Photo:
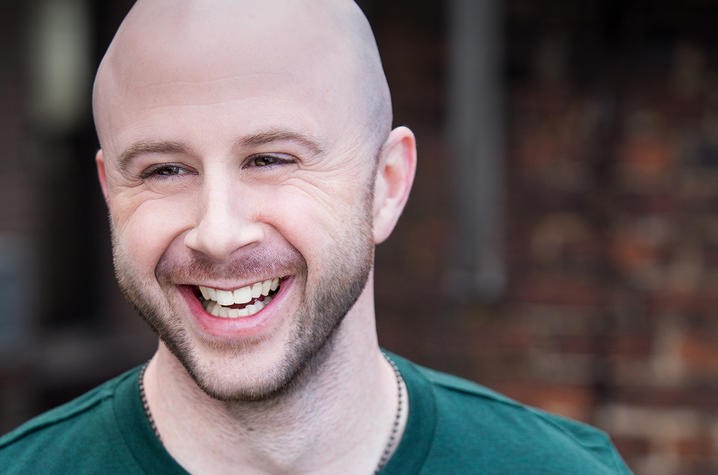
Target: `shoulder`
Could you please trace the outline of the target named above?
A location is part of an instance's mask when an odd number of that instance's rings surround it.
[[[137,375],[138,370],[134,369],[105,383],[77,398],[32,419],[16,429],[0,438],[0,473],[22,473],[35,472],[70,473],[79,468],[76,464],[81,463],[82,454],[121,451],[121,436],[114,421],[113,402],[118,385]]]
[[[432,393],[436,421],[430,453],[426,467],[431,467],[432,460],[463,460],[475,467],[482,473],[495,473],[499,467],[501,472],[510,471],[520,473],[527,471],[545,473],[568,473],[580,469],[580,473],[630,473],[605,432],[588,425],[545,412],[519,403],[488,388],[464,379],[409,363],[427,383],[423,389]]]
[[[505,422],[510,424],[496,426],[503,430],[514,431],[524,429],[528,426],[556,436],[566,437],[580,445],[610,444],[609,437],[602,431],[589,425],[549,413],[520,403],[497,392],[465,379],[456,376],[417,366],[418,370],[430,381],[434,389],[437,403],[437,410],[441,412],[447,410],[465,412],[472,416],[469,420],[477,417],[497,423]]]

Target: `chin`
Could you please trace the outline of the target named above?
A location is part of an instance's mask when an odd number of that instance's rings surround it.
[[[163,338],[163,342],[198,387],[209,396],[217,400],[227,402],[258,402],[275,400],[290,395],[310,380],[334,346],[335,336],[342,320],[340,319],[321,342],[308,342],[303,345],[293,345],[285,344],[279,349],[271,348],[271,342],[265,341],[250,346],[236,347],[228,351],[227,347],[220,349],[193,345],[193,349],[185,348]]]

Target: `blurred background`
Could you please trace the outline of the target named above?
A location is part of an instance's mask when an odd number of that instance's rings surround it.
[[[393,237],[377,251],[377,316],[382,346],[422,364],[470,378],[521,401],[598,426],[610,433],[629,466],[638,474],[718,474],[718,36],[718,5],[712,0],[659,1],[407,0],[360,0],[374,27],[393,94],[396,124],[410,125],[419,140],[419,168],[413,195]],[[0,150],[0,381],[0,433],[150,357],[156,339],[120,296],[113,279],[106,212],[95,176],[93,157],[98,145],[91,120],[90,91],[96,65],[132,1],[34,0],[5,4],[0,19]]]

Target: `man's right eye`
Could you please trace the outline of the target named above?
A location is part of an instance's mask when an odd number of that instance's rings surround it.
[[[172,177],[184,175],[191,172],[184,167],[179,165],[157,165],[159,166],[154,166],[147,169],[142,173],[141,178],[144,179],[155,177]]]

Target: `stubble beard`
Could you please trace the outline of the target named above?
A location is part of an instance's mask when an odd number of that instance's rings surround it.
[[[260,249],[243,257],[241,261],[229,263],[217,271],[198,255],[177,264],[166,254],[161,257],[155,269],[155,281],[142,277],[121,245],[117,232],[112,225],[113,252],[116,278],[124,295],[182,365],[199,388],[211,397],[221,401],[236,402],[269,401],[290,393],[306,384],[330,352],[337,329],[364,289],[373,263],[374,249],[370,211],[374,193],[369,193],[361,210],[350,223],[345,223],[346,232],[328,249],[324,249],[326,268],[310,283],[307,264],[303,257],[295,248],[280,250]],[[303,298],[291,319],[293,323],[290,337],[284,346],[283,353],[263,379],[244,386],[218,384],[196,350],[197,341],[191,337],[169,300],[167,291],[153,295],[149,290],[155,288],[171,289],[176,278],[182,276],[207,277],[242,276],[260,269],[291,269],[295,277],[292,285],[304,285]],[[232,345],[222,344],[215,348],[230,357],[248,351],[247,342],[239,342]],[[255,340],[250,345],[263,343]],[[205,341],[198,344],[212,344]]]

